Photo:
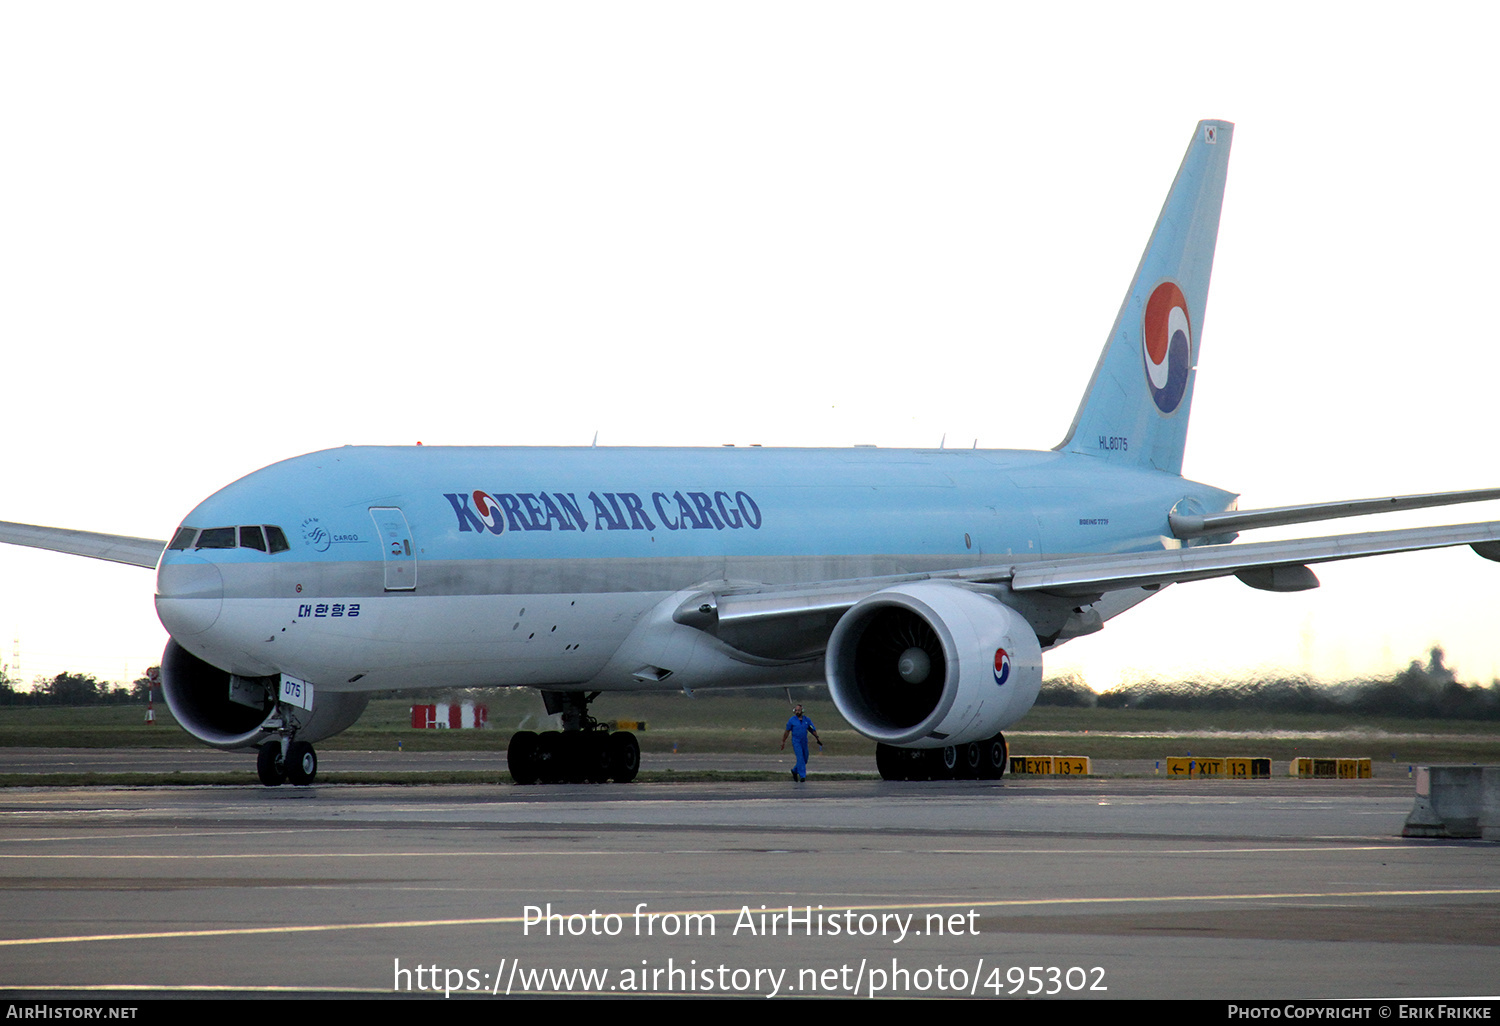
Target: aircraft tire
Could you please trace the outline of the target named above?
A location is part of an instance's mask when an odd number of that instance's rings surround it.
[[[602,731],[589,731],[583,737],[584,744],[583,751],[585,762],[584,780],[593,783],[603,783],[610,779],[612,771],[608,734]]]
[[[588,776],[588,766],[589,738],[583,731],[562,731],[559,741],[559,750],[561,754],[561,763],[559,777],[562,782],[577,783],[584,782]]]
[[[979,775],[981,779],[997,780],[1002,778],[1008,767],[1008,745],[1002,733],[998,733],[991,738],[980,743],[982,758]]]
[[[261,783],[269,787],[280,786],[285,780],[285,772],[281,756],[281,744],[273,740],[261,744],[257,750],[257,773]]]
[[[975,779],[979,777],[983,768],[984,761],[983,742],[971,742],[965,745],[958,746],[958,753],[960,757],[957,776],[963,779]]]
[[[905,758],[902,750],[893,746],[877,742],[876,755],[877,768],[883,780],[890,781],[899,781],[908,779],[909,760]]]
[[[317,771],[317,755],[311,743],[297,741],[288,746],[285,762],[286,779],[293,785],[304,786],[314,782]]]
[[[518,731],[511,737],[507,750],[507,758],[508,768],[514,782],[519,785],[531,785],[537,783],[539,779],[536,756],[538,744],[537,733],[530,731]]]
[[[537,778],[541,783],[548,784],[561,782],[566,777],[565,754],[561,731],[544,731],[539,734],[534,756]]]
[[[636,779],[640,766],[640,753],[639,744],[633,733],[626,731],[618,731],[608,735],[607,747],[610,769],[610,775],[617,783],[627,783]]]
[[[955,746],[946,746],[930,750],[932,754],[930,761],[932,773],[931,779],[938,780],[954,779],[960,776],[961,758],[959,748]]]

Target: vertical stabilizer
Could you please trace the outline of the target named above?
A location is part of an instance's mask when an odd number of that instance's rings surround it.
[[[1055,448],[1180,474],[1233,130],[1231,122],[1203,121],[1198,124],[1066,439]]]

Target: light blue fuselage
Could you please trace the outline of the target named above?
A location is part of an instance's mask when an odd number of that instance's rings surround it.
[[[293,675],[328,690],[521,685],[585,689],[771,684],[822,680],[822,663],[808,659],[785,664],[744,658],[717,640],[669,619],[679,595],[723,581],[784,585],[933,571],[1075,554],[1146,551],[1175,546],[1166,517],[1175,506],[1210,512],[1228,508],[1234,495],[1178,476],[1074,453],[972,450],[346,447],[299,456],[248,475],[200,503],[183,522],[198,529],[274,524],[284,533],[289,549],[169,547],[158,570],[157,611],[170,634],[197,657],[240,676]],[[673,665],[673,679],[659,684],[634,673],[645,665]]]

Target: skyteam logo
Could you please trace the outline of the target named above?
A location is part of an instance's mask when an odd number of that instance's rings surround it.
[[[320,552],[327,552],[332,542],[332,536],[328,530],[322,526],[318,517],[311,517],[304,520],[301,525],[302,536],[305,543]]]
[[[1009,678],[1011,667],[1010,658],[1006,650],[998,647],[994,656],[994,678],[997,686],[1003,686]]]
[[[1153,400],[1162,413],[1171,414],[1178,408],[1184,396],[1191,362],[1192,338],[1186,300],[1178,286],[1169,280],[1157,286],[1148,300],[1143,317],[1142,341],[1144,369]]]

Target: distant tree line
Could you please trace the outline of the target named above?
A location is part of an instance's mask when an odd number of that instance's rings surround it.
[[[1488,720],[1500,719],[1500,680],[1487,686],[1462,683],[1444,662],[1444,650],[1434,646],[1425,665],[1416,660],[1390,679],[1363,680],[1331,685],[1319,685],[1304,678],[1272,678],[1245,682],[1143,681],[1097,694],[1071,676],[1045,681],[1037,705],[1206,711],[1240,709],[1288,713],[1329,713],[1395,717]]]
[[[1394,717],[1484,720],[1500,720],[1500,679],[1487,686],[1459,682],[1440,647],[1433,647],[1425,664],[1415,660],[1393,677],[1325,685],[1304,678],[1280,677],[1236,682],[1214,681],[1142,681],[1097,694],[1073,677],[1054,677],[1044,682],[1037,704],[1043,706],[1120,708],[1205,711],[1238,709],[1290,713],[1328,713]],[[6,667],[0,667],[0,706],[87,706],[145,704],[150,683],[148,676],[139,677],[128,686],[102,682],[92,675],[64,672],[50,678],[37,678],[29,689],[18,688]],[[486,696],[478,691],[472,696],[481,700]]]
[[[142,676],[128,686],[100,681],[92,675],[64,671],[51,678],[37,678],[29,689],[18,688],[9,673],[8,668],[0,667],[0,706],[88,706],[145,704],[150,683],[149,678]]]

